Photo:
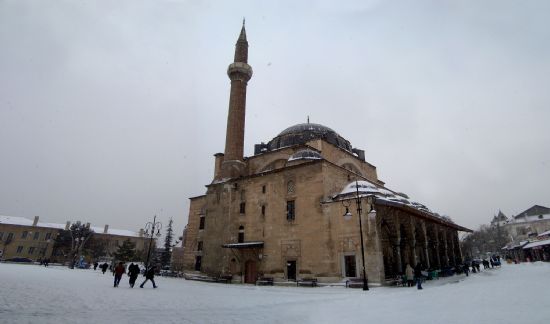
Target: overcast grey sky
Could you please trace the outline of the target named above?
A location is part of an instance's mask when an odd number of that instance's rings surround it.
[[[500,209],[509,216],[536,204],[550,206],[550,42],[550,2],[546,1],[206,1],[48,1],[5,0],[0,3],[0,214],[32,218],[36,214],[49,223],[79,220],[136,230],[157,213],[165,223],[172,216],[179,234],[187,221],[188,197],[203,194],[213,175],[213,153],[223,152],[230,82],[225,71],[232,58],[242,19],[246,15],[249,59],[255,73],[248,87],[245,154],[252,155],[254,143],[267,142],[287,126],[310,120],[328,126],[366,152],[366,159],[378,168],[379,177],[392,189],[403,192],[463,226],[474,227],[487,222]]]

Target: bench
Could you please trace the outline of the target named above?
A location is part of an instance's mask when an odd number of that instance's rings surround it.
[[[318,282],[317,279],[318,278],[303,278],[299,280],[297,280],[297,286],[305,286],[316,287]]]
[[[226,283],[228,284],[232,282],[232,275],[223,275],[216,278],[216,282]]]
[[[273,286],[274,284],[274,279],[271,277],[259,277],[255,284],[258,285],[268,285]]]
[[[346,281],[346,288],[363,288],[363,279],[361,278],[351,278],[347,280]]]

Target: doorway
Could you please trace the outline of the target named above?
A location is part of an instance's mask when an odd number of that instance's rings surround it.
[[[256,263],[255,261],[249,260],[245,262],[245,283],[255,283],[257,278]]]
[[[353,278],[357,277],[356,264],[356,260],[355,255],[345,255],[344,258],[344,271],[345,277],[348,277]]]
[[[195,265],[194,269],[196,270],[194,271],[201,271],[201,268],[202,256],[196,256]]]
[[[290,280],[296,280],[296,261],[294,260],[292,261],[287,261],[287,279]]]

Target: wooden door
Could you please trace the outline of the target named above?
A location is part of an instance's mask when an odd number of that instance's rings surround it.
[[[251,260],[245,262],[245,283],[255,283],[257,278],[256,263],[257,262],[255,262]]]

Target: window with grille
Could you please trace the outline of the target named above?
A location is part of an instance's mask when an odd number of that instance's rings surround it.
[[[295,201],[293,200],[289,200],[291,201],[287,201],[287,219],[288,221],[292,221],[295,220]]]
[[[33,238],[33,240],[38,240],[40,235],[40,232],[35,232]]]
[[[205,215],[200,215],[200,217],[199,230],[200,230],[204,229],[205,225]]]
[[[17,253],[21,253],[23,249],[23,246],[18,246],[17,249]]]
[[[287,187],[287,193],[290,194],[295,193],[295,185],[294,181],[290,180],[289,182],[288,180]]]

